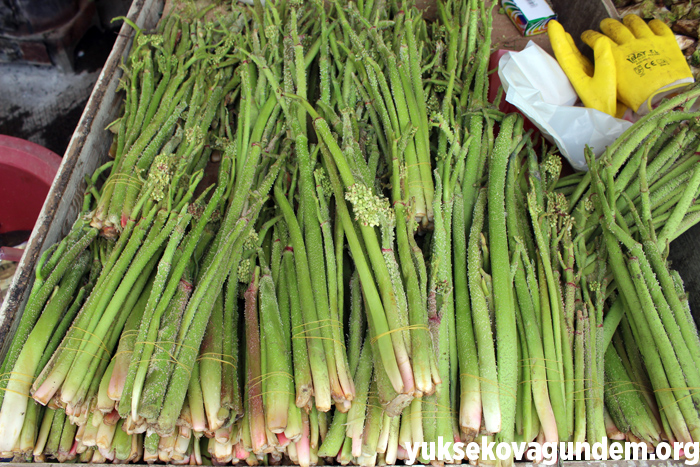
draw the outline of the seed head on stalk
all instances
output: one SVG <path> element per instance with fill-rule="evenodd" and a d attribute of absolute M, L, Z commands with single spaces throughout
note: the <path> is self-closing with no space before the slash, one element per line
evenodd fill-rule
<path fill-rule="evenodd" d="M 435 90 L 433 90 L 427 100 L 426 105 L 427 113 L 429 117 L 440 110 L 440 102 L 436 94 Z"/>
<path fill-rule="evenodd" d="M 251 259 L 247 258 L 240 261 L 237 272 L 239 282 L 244 283 L 249 283 L 250 281 L 252 270 Z"/>
<path fill-rule="evenodd" d="M 355 214 L 355 219 L 364 225 L 374 227 L 394 223 L 394 213 L 390 206 L 389 201 L 385 198 L 374 195 L 371 189 L 365 185 L 360 183 L 355 183 L 348 188 L 345 195 L 346 200 L 350 201 L 353 206 L 353 210 Z"/>
<path fill-rule="evenodd" d="M 326 175 L 325 170 L 319 168 L 314 171 L 314 176 L 318 186 L 320 186 L 321 190 L 327 201 L 332 194 L 332 187 Z"/>
<path fill-rule="evenodd" d="M 570 218 L 567 213 L 568 213 L 569 203 L 567 197 L 562 193 L 556 193 L 552 198 L 553 206 L 556 213 L 561 215 L 566 219 Z"/>
<path fill-rule="evenodd" d="M 154 163 L 148 174 L 147 185 L 152 187 L 151 197 L 154 201 L 159 202 L 165 198 L 171 180 L 172 160 L 171 155 L 161 154 L 155 158 Z"/>
<path fill-rule="evenodd" d="M 562 168 L 562 164 L 561 157 L 554 153 L 550 152 L 544 159 L 541 165 L 547 181 L 547 185 L 553 188 L 557 181 L 560 175 Z"/>
<path fill-rule="evenodd" d="M 259 237 L 256 231 L 255 230 L 251 230 L 244 242 L 244 250 L 256 250 L 258 247 L 259 241 Z"/>
<path fill-rule="evenodd" d="M 269 25 L 265 27 L 265 32 L 264 30 L 265 37 L 270 41 L 269 45 L 272 46 L 276 46 L 279 38 L 279 33 L 277 28 L 273 25 Z"/>
<path fill-rule="evenodd" d="M 149 44 L 155 36 L 150 35 L 140 34 L 136 39 L 136 43 L 137 45 L 135 51 L 139 51 L 141 48 Z M 131 59 L 137 58 L 138 54 L 132 54 Z"/>
<path fill-rule="evenodd" d="M 192 215 L 194 220 L 199 220 L 202 216 L 203 215 L 205 210 L 205 206 L 204 203 L 198 202 L 194 202 L 188 206 L 188 212 Z"/>

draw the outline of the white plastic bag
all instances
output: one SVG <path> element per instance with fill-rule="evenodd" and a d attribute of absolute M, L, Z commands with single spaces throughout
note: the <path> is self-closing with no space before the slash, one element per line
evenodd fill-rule
<path fill-rule="evenodd" d="M 523 51 L 507 53 L 500 58 L 498 71 L 506 96 L 506 101 L 516 106 L 541 132 L 551 142 L 556 143 L 562 153 L 576 170 L 587 170 L 584 153 L 584 149 L 587 144 L 597 157 L 628 128 L 632 125 L 629 121 L 618 119 L 597 110 L 583 107 L 573 106 L 579 98 L 557 61 L 531 40 Z"/>

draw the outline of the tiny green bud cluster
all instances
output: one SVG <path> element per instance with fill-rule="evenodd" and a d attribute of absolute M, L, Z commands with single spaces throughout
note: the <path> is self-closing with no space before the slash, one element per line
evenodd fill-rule
<path fill-rule="evenodd" d="M 160 70 L 164 70 L 169 66 L 169 62 L 167 58 L 163 55 L 158 55 L 156 58 L 157 63 Z"/>
<path fill-rule="evenodd" d="M 201 217 L 204 212 L 205 208 L 205 207 L 202 203 L 196 202 L 191 204 L 190 204 L 187 209 L 190 214 L 196 219 L 202 218 Z"/>
<path fill-rule="evenodd" d="M 251 270 L 252 272 L 251 262 L 249 258 L 247 258 L 240 261 L 237 272 L 239 282 L 244 283 L 244 284 L 249 282 L 251 277 Z"/>
<path fill-rule="evenodd" d="M 568 213 L 569 204 L 568 200 L 564 194 L 560 193 L 547 193 L 548 203 L 549 210 L 555 213 L 564 214 Z"/>
<path fill-rule="evenodd" d="M 444 295 L 448 294 L 452 291 L 452 287 L 449 281 L 447 280 L 438 280 L 435 284 L 435 290 L 438 295 Z"/>
<path fill-rule="evenodd" d="M 137 45 L 140 47 L 147 44 L 152 40 L 150 35 L 139 35 L 138 39 L 137 40 Z"/>
<path fill-rule="evenodd" d="M 259 239 L 257 232 L 253 230 L 251 230 L 246 238 L 244 242 L 244 250 L 252 250 L 256 249 L 258 245 Z"/>
<path fill-rule="evenodd" d="M 210 223 L 215 224 L 221 221 L 223 216 L 222 215 L 221 211 L 219 209 L 215 209 L 211 216 L 210 221 Z"/>
<path fill-rule="evenodd" d="M 152 45 L 152 46 L 157 48 L 163 45 L 163 36 L 156 34 L 148 36 Z"/>
<path fill-rule="evenodd" d="M 319 168 L 314 171 L 314 175 L 316 182 L 317 186 L 320 186 L 322 191 L 326 197 L 330 196 L 332 193 L 332 187 L 328 178 L 326 175 L 324 169 Z"/>
<path fill-rule="evenodd" d="M 163 199 L 170 183 L 171 179 L 171 163 L 169 155 L 163 154 L 159 154 L 155 159 L 148 175 L 148 184 L 153 185 L 153 190 L 151 196 L 154 201 L 158 202 Z"/>
<path fill-rule="evenodd" d="M 542 168 L 544 172 L 553 177 L 559 176 L 562 168 L 562 164 L 561 157 L 558 155 L 553 153 L 549 153 L 545 158 L 542 163 Z"/>
<path fill-rule="evenodd" d="M 198 145 L 202 143 L 204 139 L 204 134 L 203 130 L 199 127 L 195 126 L 186 130 L 185 137 L 188 142 L 192 144 Z"/>
<path fill-rule="evenodd" d="M 266 38 L 272 42 L 275 43 L 277 42 L 278 32 L 277 28 L 273 25 L 268 25 L 265 29 L 264 33 Z"/>
<path fill-rule="evenodd" d="M 348 201 L 352 203 L 355 215 L 355 219 L 364 225 L 374 227 L 386 224 L 393 225 L 394 219 L 394 214 L 387 199 L 382 197 L 375 196 L 372 192 L 370 188 L 363 184 L 356 183 L 350 186 L 347 191 L 345 196 Z"/>

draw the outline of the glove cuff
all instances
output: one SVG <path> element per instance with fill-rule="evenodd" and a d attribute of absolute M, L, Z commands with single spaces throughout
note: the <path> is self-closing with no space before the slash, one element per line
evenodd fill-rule
<path fill-rule="evenodd" d="M 637 114 L 644 115 L 650 112 L 658 102 L 665 98 L 678 94 L 685 88 L 695 81 L 693 77 L 689 77 L 680 79 L 660 88 L 650 95 L 639 107 L 636 111 Z"/>

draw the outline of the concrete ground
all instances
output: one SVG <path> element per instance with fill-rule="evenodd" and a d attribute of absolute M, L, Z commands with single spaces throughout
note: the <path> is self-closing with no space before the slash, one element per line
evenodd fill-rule
<path fill-rule="evenodd" d="M 32 65 L 24 63 L 0 63 L 0 134 L 8 135 L 28 140 L 45 147 L 59 155 L 63 156 L 100 72 L 111 50 L 117 34 L 117 30 L 101 30 L 96 27 L 90 29 L 76 47 L 74 61 L 74 72 L 65 73 L 55 67 Z M 0 303 L 10 283 L 16 264 L 8 261 L 0 261 Z M 29 232 L 11 232 L 0 235 L 0 246 L 19 246 L 29 237 Z"/>
<path fill-rule="evenodd" d="M 0 133 L 28 140 L 43 146 L 62 156 L 77 124 L 99 74 L 116 38 L 116 31 L 101 31 L 95 27 L 88 32 L 75 49 L 75 72 L 71 73 L 61 72 L 55 67 L 33 65 L 21 63 L 0 63 Z"/>
<path fill-rule="evenodd" d="M 61 156 L 66 147 L 99 74 L 98 70 L 90 72 L 86 71 L 78 74 L 63 74 L 51 68 L 22 64 L 2 64 L 0 68 L 0 89 L 10 90 L 0 94 L 0 106 L 3 110 L 0 120 L 0 133 L 28 140 L 48 148 Z"/>

